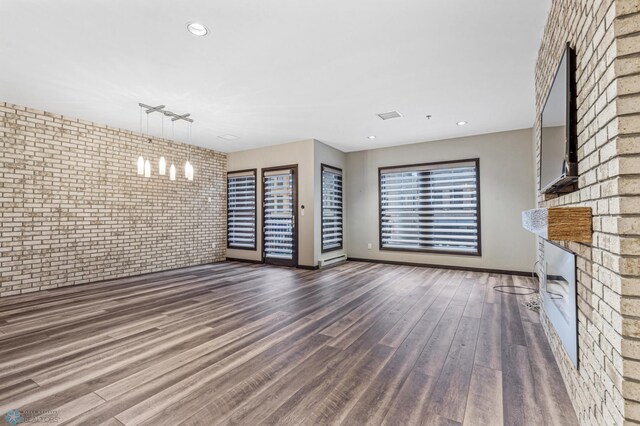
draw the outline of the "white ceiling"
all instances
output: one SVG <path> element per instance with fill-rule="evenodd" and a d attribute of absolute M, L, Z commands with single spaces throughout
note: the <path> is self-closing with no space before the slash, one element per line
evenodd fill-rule
<path fill-rule="evenodd" d="M 164 104 L 175 113 L 193 113 L 193 144 L 228 152 L 304 139 L 315 138 L 345 151 L 351 151 L 530 127 L 534 120 L 534 64 L 550 0 L 207 0 L 176 1 L 160 0 L 1 0 L 0 5 L 0 100 L 132 130 L 139 130 L 139 103 Z M 206 37 L 195 37 L 185 30 L 188 21 L 203 22 L 211 31 Z M 396 110 L 404 117 L 383 122 L 375 114 Z M 150 133 L 160 134 L 160 114 L 151 115 Z M 176 124 L 176 138 L 184 139 L 185 126 Z M 235 134 L 240 139 L 226 142 L 218 135 Z M 461 119 L 469 122 L 468 126 L 456 126 Z"/>

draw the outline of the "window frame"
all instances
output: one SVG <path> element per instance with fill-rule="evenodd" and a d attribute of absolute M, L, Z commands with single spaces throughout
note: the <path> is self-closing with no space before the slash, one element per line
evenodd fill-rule
<path fill-rule="evenodd" d="M 320 200 L 321 209 L 320 213 L 321 229 L 320 240 L 321 252 L 322 254 L 340 250 L 343 250 L 344 246 L 344 173 L 343 169 L 322 163 L 320 165 L 320 181 L 321 191 Z M 341 180 L 341 215 L 340 246 L 328 249 L 324 249 L 324 243 L 323 239 L 324 235 L 324 223 L 323 219 L 324 215 L 324 190 L 323 173 L 325 168 L 335 170 L 340 172 Z"/>
<path fill-rule="evenodd" d="M 227 204 L 227 230 L 226 234 L 227 242 L 227 249 L 251 251 L 257 251 L 257 238 L 258 240 L 257 230 L 258 196 L 257 167 L 252 169 L 248 169 L 229 171 L 227 173 L 227 180 L 226 182 L 227 186 L 226 190 Z M 255 191 L 254 206 L 254 241 L 252 247 L 239 247 L 230 245 L 229 236 L 230 215 L 229 214 L 230 209 L 229 206 L 230 202 L 229 197 L 229 179 L 230 175 L 238 173 L 252 173 L 254 178 Z"/>
<path fill-rule="evenodd" d="M 378 167 L 378 239 L 380 251 L 389 251 L 438 254 L 477 257 L 482 257 L 481 220 L 481 193 L 480 170 L 480 158 L 469 158 L 471 159 L 452 160 L 435 162 L 386 166 Z M 434 166 L 452 164 L 458 164 L 461 163 L 474 163 L 476 172 L 476 186 L 477 238 L 477 252 L 464 252 L 452 250 L 437 250 L 426 248 L 397 248 L 383 247 L 382 234 L 382 175 L 385 170 L 429 166 Z"/>

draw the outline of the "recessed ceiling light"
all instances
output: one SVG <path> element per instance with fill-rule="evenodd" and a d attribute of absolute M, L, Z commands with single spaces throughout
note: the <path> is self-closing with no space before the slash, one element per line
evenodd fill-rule
<path fill-rule="evenodd" d="M 370 136 L 368 136 L 368 139 L 374 139 L 377 137 L 373 135 Z"/>
<path fill-rule="evenodd" d="M 459 126 L 463 126 L 469 123 L 466 121 L 460 121 L 456 123 Z"/>
<path fill-rule="evenodd" d="M 204 36 L 208 33 L 208 29 L 202 24 L 196 22 L 192 22 L 187 24 L 187 27 L 188 31 L 194 35 L 199 36 Z"/>

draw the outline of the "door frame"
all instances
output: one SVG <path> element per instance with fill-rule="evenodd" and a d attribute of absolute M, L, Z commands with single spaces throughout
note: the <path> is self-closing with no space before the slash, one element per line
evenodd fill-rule
<path fill-rule="evenodd" d="M 261 205 L 262 207 L 261 220 L 262 231 L 261 235 L 262 245 L 261 250 L 263 263 L 281 266 L 298 267 L 298 242 L 299 228 L 298 205 L 298 164 L 292 165 L 287 165 L 264 168 L 261 169 Z M 280 170 L 292 170 L 293 174 L 293 219 L 294 223 L 293 230 L 293 235 L 292 260 L 278 259 L 271 259 L 267 261 L 265 250 L 265 176 L 265 172 L 279 171 Z"/>

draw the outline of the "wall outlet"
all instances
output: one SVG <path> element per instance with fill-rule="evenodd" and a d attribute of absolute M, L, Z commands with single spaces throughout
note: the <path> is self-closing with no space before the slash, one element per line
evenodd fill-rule
<path fill-rule="evenodd" d="M 367 245 L 367 249 L 370 250 L 372 249 L 372 243 L 368 243 Z"/>
<path fill-rule="evenodd" d="M 217 245 L 215 242 L 213 243 L 212 244 L 212 248 L 215 249 L 216 249 Z"/>
<path fill-rule="evenodd" d="M 212 198 L 210 197 L 208 197 L 208 202 L 211 203 L 212 202 Z"/>

